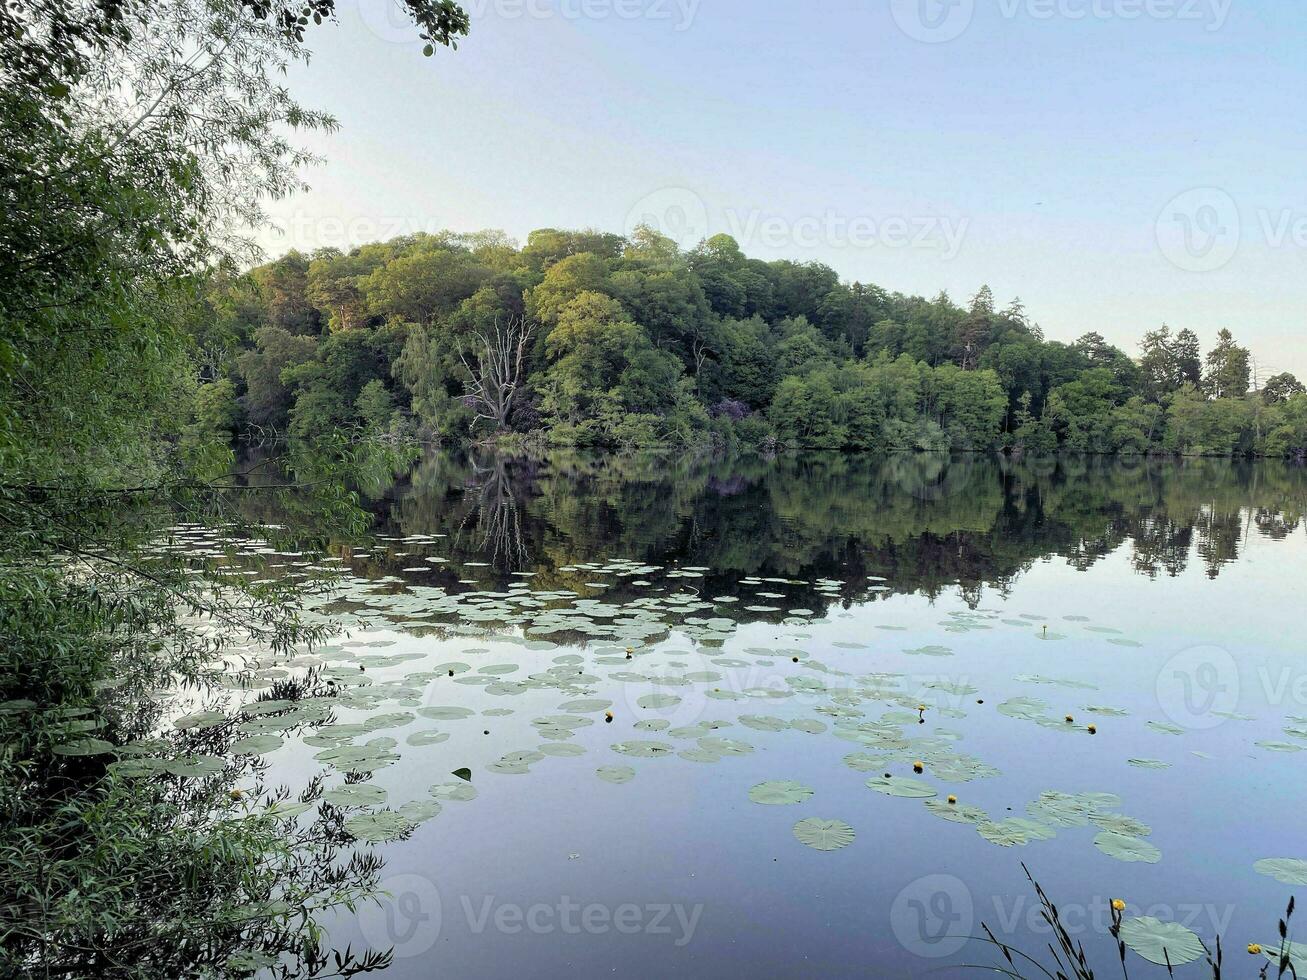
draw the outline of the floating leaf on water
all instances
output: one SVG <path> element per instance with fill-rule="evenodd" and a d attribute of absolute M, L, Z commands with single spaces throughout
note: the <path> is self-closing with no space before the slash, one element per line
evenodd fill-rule
<path fill-rule="evenodd" d="M 924 805 L 930 812 L 941 818 L 952 822 L 975 825 L 990 822 L 988 814 L 982 808 L 964 804 L 950 803 L 936 799 L 927 799 Z"/>
<path fill-rule="evenodd" d="M 1121 717 L 1128 716 L 1129 712 L 1125 709 L 1109 706 L 1090 705 L 1084 707 L 1084 711 L 1106 716 Z"/>
<path fill-rule="evenodd" d="M 782 731 L 790 726 L 785 720 L 771 716 L 765 716 L 746 714 L 739 717 L 739 722 L 749 728 L 760 731 L 771 732 Z"/>
<path fill-rule="evenodd" d="M 1168 769 L 1172 764 L 1161 760 L 1145 758 L 1132 758 L 1127 760 L 1128 764 L 1135 767 L 1144 769 L 1161 770 Z"/>
<path fill-rule="evenodd" d="M 907 777 L 893 776 L 886 777 L 882 775 L 868 780 L 866 784 L 868 788 L 887 795 L 908 798 L 928 798 L 937 796 L 937 791 L 927 783 Z"/>
<path fill-rule="evenodd" d="M 603 711 L 611 707 L 612 701 L 596 698 L 581 698 L 566 702 L 559 706 L 559 711 L 581 713 L 591 713 Z"/>
<path fill-rule="evenodd" d="M 1023 817 L 1010 817 L 1000 822 L 1021 831 L 1028 840 L 1046 840 L 1053 839 L 1056 835 L 1055 829 L 1040 821 Z"/>
<path fill-rule="evenodd" d="M 793 835 L 802 843 L 817 850 L 828 851 L 840 849 L 852 843 L 856 836 L 852 826 L 842 821 L 810 817 L 796 823 L 793 828 Z"/>
<path fill-rule="evenodd" d="M 470 801 L 478 795 L 477 789 L 468 782 L 464 781 L 466 777 L 460 777 L 460 781 L 452 781 L 435 784 L 429 788 L 430 795 L 439 800 L 452 801 Z M 464 773 L 468 770 L 460 770 Z"/>
<path fill-rule="evenodd" d="M 67 757 L 81 757 L 99 755 L 113 751 L 115 747 L 112 743 L 98 738 L 82 738 L 55 746 L 52 750 L 54 754 Z"/>
<path fill-rule="evenodd" d="M 1147 727 L 1159 732 L 1172 735 L 1184 735 L 1186 730 L 1181 727 L 1168 722 L 1150 721 L 1146 722 Z"/>
<path fill-rule="evenodd" d="M 812 789 L 797 782 L 788 780 L 763 782 L 755 785 L 749 790 L 749 797 L 752 802 L 765 805 L 785 805 L 802 803 L 813 795 Z"/>
<path fill-rule="evenodd" d="M 1132 837 L 1145 837 L 1151 835 L 1153 829 L 1148 825 L 1132 817 L 1115 813 L 1095 813 L 1090 816 L 1090 821 L 1103 830 L 1110 831 Z"/>
<path fill-rule="evenodd" d="M 190 778 L 213 776 L 222 773 L 226 767 L 226 763 L 222 758 L 211 756 L 195 756 L 168 760 L 164 765 L 164 770 L 179 777 Z"/>
<path fill-rule="evenodd" d="M 909 655 L 939 657 L 952 656 L 954 652 L 950 648 L 938 645 L 927 645 L 916 648 L 906 649 L 902 652 Z"/>
<path fill-rule="evenodd" d="M 600 779 L 610 783 L 619 784 L 628 782 L 635 777 L 635 769 L 625 766 L 605 766 L 596 769 L 596 774 Z"/>
<path fill-rule="evenodd" d="M 851 753 L 843 758 L 844 765 L 859 772 L 884 771 L 888 756 L 880 755 L 873 755 L 866 753 Z"/>
<path fill-rule="evenodd" d="M 1027 720 L 1036 720 L 1043 716 L 1048 707 L 1047 702 L 1032 697 L 1015 697 L 1000 704 L 997 709 L 1002 714 L 1012 717 Z"/>
<path fill-rule="evenodd" d="M 1289 753 L 1303 751 L 1303 746 L 1291 743 L 1273 740 L 1260 740 L 1253 743 L 1258 746 L 1273 751 Z"/>
<path fill-rule="evenodd" d="M 165 760 L 153 758 L 126 758 L 111 764 L 106 768 L 116 775 L 129 778 L 147 778 L 156 775 L 164 769 Z"/>
<path fill-rule="evenodd" d="M 1254 870 L 1261 874 L 1271 877 L 1285 884 L 1298 885 L 1307 885 L 1307 860 L 1291 858 L 1269 858 L 1256 861 L 1253 866 Z"/>
<path fill-rule="evenodd" d="M 433 720 L 457 720 L 467 718 L 474 714 L 470 709 L 456 706 L 426 706 L 418 709 L 417 713 L 423 717 Z"/>
<path fill-rule="evenodd" d="M 996 822 L 982 822 L 977 825 L 977 833 L 984 839 L 1001 847 L 1021 846 L 1026 844 L 1031 839 L 1024 825 L 1015 819 Z"/>
<path fill-rule="evenodd" d="M 1093 843 L 1103 853 L 1118 860 L 1129 862 L 1157 863 L 1161 858 L 1161 852 L 1150 843 L 1142 839 L 1111 831 L 1104 831 L 1095 836 Z"/>
<path fill-rule="evenodd" d="M 798 719 L 789 724 L 792 729 L 810 734 L 820 734 L 827 731 L 827 725 L 820 721 L 813 719 Z"/>
<path fill-rule="evenodd" d="M 406 739 L 406 744 L 413 746 L 421 746 L 437 744 L 447 741 L 450 737 L 449 733 L 433 730 L 428 731 L 421 731 L 410 734 Z"/>
<path fill-rule="evenodd" d="M 234 755 L 262 755 L 277 749 L 284 743 L 284 739 L 277 735 L 265 734 L 244 737 L 232 743 L 229 751 Z"/>
<path fill-rule="evenodd" d="M 1283 947 L 1283 954 L 1287 956 L 1300 976 L 1307 972 L 1307 943 L 1299 943 L 1285 940 Z M 1281 956 L 1281 945 L 1278 939 L 1261 944 L 1263 955 L 1273 964 L 1278 966 Z"/>
<path fill-rule="evenodd" d="M 399 807 L 397 812 L 406 820 L 413 824 L 417 824 L 432 818 L 440 813 L 443 805 L 434 800 L 412 800 Z"/>
<path fill-rule="evenodd" d="M 1120 798 L 1112 794 L 1096 793 L 1069 794 L 1057 791 L 1044 791 L 1038 799 L 1027 805 L 1028 814 L 1052 826 L 1087 826 L 1092 815 L 1118 808 L 1121 803 Z"/>
<path fill-rule="evenodd" d="M 201 711 L 181 716 L 173 721 L 173 726 L 179 730 L 204 730 L 221 724 L 227 721 L 228 717 L 225 713 L 217 711 Z"/>
<path fill-rule="evenodd" d="M 396 811 L 382 811 L 377 813 L 358 814 L 346 820 L 343 825 L 345 831 L 358 840 L 373 843 L 378 843 L 396 840 L 406 835 L 414 829 L 413 824 Z"/>
<path fill-rule="evenodd" d="M 343 785 L 327 791 L 323 794 L 323 799 L 327 802 L 340 807 L 352 807 L 380 805 L 385 803 L 387 796 L 387 791 L 382 787 L 366 783 L 356 783 Z"/>
<path fill-rule="evenodd" d="M 730 755 L 735 756 L 748 754 L 754 752 L 754 747 L 747 743 L 734 739 L 715 737 L 703 737 L 698 739 L 699 748 L 721 755 Z"/>
<path fill-rule="evenodd" d="M 1133 951 L 1153 964 L 1178 966 L 1194 961 L 1205 955 L 1206 951 L 1199 937 L 1192 931 L 1177 923 L 1163 922 L 1151 916 L 1123 920 L 1120 929 L 1120 938 Z"/>
<path fill-rule="evenodd" d="M 651 694 L 640 697 L 637 701 L 637 705 L 642 708 L 651 709 L 660 709 L 672 707 L 681 703 L 681 698 L 675 695 L 667 694 Z"/>
<path fill-rule="evenodd" d="M 662 742 L 633 740 L 616 743 L 611 746 L 613 751 L 634 757 L 647 758 L 667 756 L 674 751 L 672 746 Z"/>

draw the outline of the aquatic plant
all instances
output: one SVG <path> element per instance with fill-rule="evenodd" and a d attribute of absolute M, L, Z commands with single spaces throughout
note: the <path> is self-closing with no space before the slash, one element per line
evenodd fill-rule
<path fill-rule="evenodd" d="M 1126 901 L 1114 898 L 1109 904 L 1111 919 L 1109 931 L 1115 945 L 1122 976 L 1129 980 L 1131 959 L 1127 955 L 1128 950 L 1150 963 L 1164 968 L 1169 977 L 1174 977 L 1174 968 L 1202 959 L 1212 980 L 1222 980 L 1224 960 L 1222 940 L 1218 935 L 1211 950 L 1195 933 L 1178 923 L 1161 921 L 1150 916 L 1125 919 Z M 964 964 L 964 968 L 995 972 L 1015 980 L 1035 980 L 1041 976 L 1053 980 L 1096 980 L 1095 967 L 1081 942 L 1074 938 L 1060 916 L 1058 909 L 1024 863 L 1022 867 L 1038 898 L 1041 919 L 1050 929 L 1054 941 L 1047 943 L 1047 956 L 1026 952 L 998 939 L 986 923 L 980 924 L 985 936 L 976 938 L 998 949 L 1005 965 Z M 1279 942 L 1266 945 L 1251 942 L 1247 947 L 1248 954 L 1266 957 L 1257 974 L 1260 980 L 1298 976 L 1295 962 L 1307 948 L 1289 941 L 1290 927 L 1296 900 L 1290 898 L 1283 917 L 1278 922 Z M 1106 970 L 1105 964 L 1098 964 L 1098 970 Z"/>

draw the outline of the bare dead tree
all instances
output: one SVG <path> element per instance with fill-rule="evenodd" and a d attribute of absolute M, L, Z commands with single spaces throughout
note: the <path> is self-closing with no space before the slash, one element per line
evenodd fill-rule
<path fill-rule="evenodd" d="M 529 565 L 529 552 L 523 536 L 521 515 L 513 488 L 513 482 L 502 457 L 494 456 L 489 466 L 482 466 L 474 457 L 472 461 L 473 477 L 470 489 L 475 488 L 478 492 L 475 508 L 461 522 L 456 540 L 460 539 L 475 513 L 476 533 L 480 535 L 479 549 L 495 567 L 510 570 L 520 570 Z"/>
<path fill-rule="evenodd" d="M 471 336 L 471 352 L 466 351 L 463 340 L 458 341 L 459 357 L 470 378 L 466 386 L 467 395 L 474 400 L 478 419 L 488 419 L 498 428 L 505 428 L 524 376 L 526 355 L 536 326 L 524 316 L 514 316 L 501 323 L 497 317 L 493 331 L 474 331 Z"/>

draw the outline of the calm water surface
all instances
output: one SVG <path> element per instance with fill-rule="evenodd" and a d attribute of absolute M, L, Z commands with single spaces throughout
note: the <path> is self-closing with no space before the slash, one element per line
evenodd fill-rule
<path fill-rule="evenodd" d="M 1077 938 L 1115 970 L 1105 907 L 1113 896 L 1129 901 L 1129 913 L 1180 921 L 1209 943 L 1220 930 L 1231 959 L 1250 941 L 1269 943 L 1292 887 L 1253 870 L 1259 858 L 1307 858 L 1303 813 L 1307 736 L 1307 668 L 1302 627 L 1307 569 L 1307 471 L 1271 463 L 817 457 L 691 464 L 562 456 L 535 462 L 432 454 L 373 494 L 374 538 L 331 550 L 349 576 L 314 612 L 339 619 L 348 633 L 319 655 L 347 692 L 334 720 L 368 730 L 293 741 L 267 756 L 275 780 L 296 787 L 321 770 L 332 746 L 374 744 L 391 760 L 363 781 L 386 789 L 386 807 L 412 817 L 411 837 L 378 845 L 390 900 L 331 921 L 332 943 L 397 948 L 388 977 L 916 976 L 997 958 L 973 936 L 984 921 L 999 937 L 1037 950 L 1046 940 L 1022 861 L 1057 901 Z M 793 830 L 805 818 L 842 821 L 854 838 L 835 850 L 806 847 Z M 751 787 L 782 780 L 801 784 L 800 803 L 752 803 Z M 888 772 L 896 789 L 918 779 L 932 798 L 893 796 L 867 787 Z M 470 769 L 474 799 L 449 799 L 460 768 Z M 1098 796 L 1036 803 L 1047 791 Z M 629 782 L 599 778 L 610 767 L 629 767 Z M 331 787 L 347 777 L 328 765 Z"/>

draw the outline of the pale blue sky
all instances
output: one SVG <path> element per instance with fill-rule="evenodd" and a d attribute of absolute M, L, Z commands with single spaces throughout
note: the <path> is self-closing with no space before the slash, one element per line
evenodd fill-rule
<path fill-rule="evenodd" d="M 1197 330 L 1205 345 L 1226 325 L 1255 350 L 1260 374 L 1289 369 L 1307 378 L 1307 180 L 1307 126 L 1307 8 L 1294 0 L 821 0 L 804 4 L 733 0 L 470 0 L 473 30 L 457 51 L 423 58 L 414 33 L 380 0 L 342 0 L 340 25 L 313 32 L 314 60 L 290 79 L 303 100 L 336 113 L 341 132 L 312 143 L 328 160 L 308 175 L 313 190 L 272 207 L 286 234 L 265 240 L 269 251 L 354 244 L 416 230 L 501 228 L 520 239 L 533 227 L 594 227 L 620 232 L 647 216 L 684 241 L 725 230 L 752 256 L 826 261 L 844 277 L 929 296 L 944 288 L 961 301 L 987 282 L 1002 302 L 1018 294 L 1052 340 L 1097 330 L 1133 354 L 1141 333 L 1164 322 Z"/>

